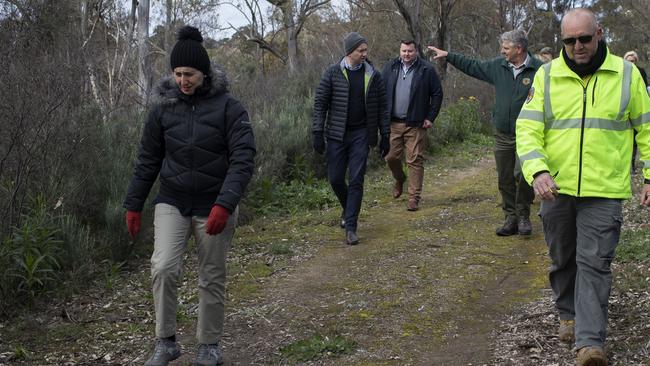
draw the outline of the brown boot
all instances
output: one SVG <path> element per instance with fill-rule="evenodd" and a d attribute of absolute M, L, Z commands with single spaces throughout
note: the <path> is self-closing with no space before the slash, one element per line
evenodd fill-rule
<path fill-rule="evenodd" d="M 560 320 L 560 323 L 558 333 L 558 337 L 562 342 L 571 343 L 575 340 L 575 320 Z"/>
<path fill-rule="evenodd" d="M 402 181 L 396 180 L 394 185 L 392 195 L 393 193 L 393 198 L 398 198 L 402 195 L 403 191 L 403 187 L 404 181 Z"/>
<path fill-rule="evenodd" d="M 582 348 L 578 350 L 577 354 L 576 363 L 577 366 L 607 366 L 608 364 L 607 359 L 604 352 L 602 348 L 597 346 L 588 346 Z"/>
<path fill-rule="evenodd" d="M 408 201 L 407 206 L 407 210 L 410 211 L 417 211 L 419 208 L 419 200 L 415 198 L 410 198 Z"/>

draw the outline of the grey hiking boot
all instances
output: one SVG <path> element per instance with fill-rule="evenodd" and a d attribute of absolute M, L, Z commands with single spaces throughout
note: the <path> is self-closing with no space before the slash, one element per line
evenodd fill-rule
<path fill-rule="evenodd" d="M 502 227 L 499 227 L 496 231 L 496 235 L 501 236 L 510 236 L 518 233 L 518 225 L 517 221 L 515 217 L 508 216 L 505 222 Z"/>
<path fill-rule="evenodd" d="M 359 239 L 355 231 L 349 230 L 346 233 L 346 243 L 349 245 L 356 245 L 359 243 Z"/>
<path fill-rule="evenodd" d="M 171 340 L 158 338 L 152 356 L 146 361 L 145 366 L 166 366 L 171 361 L 179 358 L 181 354 L 180 349 L 177 343 Z"/>
<path fill-rule="evenodd" d="M 518 231 L 519 235 L 523 235 L 526 236 L 531 235 L 532 231 L 532 225 L 529 219 L 530 218 L 520 218 L 518 224 Z"/>
<path fill-rule="evenodd" d="M 200 344 L 197 352 L 197 356 L 193 366 L 212 366 L 221 365 L 223 362 L 223 360 L 217 344 Z"/>

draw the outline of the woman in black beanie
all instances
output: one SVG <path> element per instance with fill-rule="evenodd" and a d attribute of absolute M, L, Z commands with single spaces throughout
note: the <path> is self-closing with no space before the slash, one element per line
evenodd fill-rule
<path fill-rule="evenodd" d="M 254 138 L 248 114 L 241 104 L 228 93 L 228 83 L 223 71 L 212 67 L 199 30 L 189 25 L 180 29 L 177 42 L 170 55 L 171 76 L 161 80 L 154 91 L 153 103 L 144 128 L 134 172 L 124 204 L 128 231 L 132 239 L 136 238 L 141 226 L 141 213 L 146 199 L 157 177 L 160 181 L 160 189 L 154 200 L 154 249 L 151 259 L 151 271 L 156 319 L 156 346 L 145 366 L 163 366 L 180 356 L 180 348 L 175 338 L 176 328 L 177 290 L 180 281 L 184 251 L 190 235 L 194 236 L 198 254 L 199 296 L 197 335 L 199 345 L 195 365 L 219 365 L 222 361 L 218 343 L 223 331 L 226 271 L 226 257 L 234 232 L 238 210 L 238 204 L 253 173 L 255 150 Z"/>

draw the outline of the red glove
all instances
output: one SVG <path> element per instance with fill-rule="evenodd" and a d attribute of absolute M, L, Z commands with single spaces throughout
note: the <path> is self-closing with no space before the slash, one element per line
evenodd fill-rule
<path fill-rule="evenodd" d="M 228 221 L 230 214 L 225 208 L 219 205 L 215 204 L 212 208 L 207 220 L 206 227 L 206 233 L 210 235 L 215 235 L 221 233 L 224 229 Z"/>
<path fill-rule="evenodd" d="M 141 212 L 138 212 L 127 210 L 126 215 L 126 221 L 128 232 L 132 240 L 134 240 L 139 232 L 141 227 Z"/>

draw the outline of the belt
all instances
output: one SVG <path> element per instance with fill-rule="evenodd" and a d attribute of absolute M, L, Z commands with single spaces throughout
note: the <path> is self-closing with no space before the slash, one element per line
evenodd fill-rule
<path fill-rule="evenodd" d="M 391 122 L 396 123 L 406 123 L 407 121 L 406 119 L 402 119 L 393 117 L 392 119 L 391 117 Z"/>

